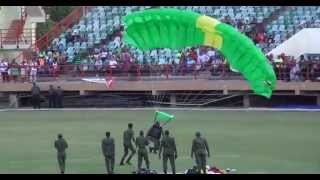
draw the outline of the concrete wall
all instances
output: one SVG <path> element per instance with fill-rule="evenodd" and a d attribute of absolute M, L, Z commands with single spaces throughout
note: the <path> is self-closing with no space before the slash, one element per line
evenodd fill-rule
<path fill-rule="evenodd" d="M 19 19 L 20 19 L 20 6 L 1 6 L 0 13 L 0 29 L 5 29 L 9 28 L 10 24 L 11 24 L 12 20 Z"/>

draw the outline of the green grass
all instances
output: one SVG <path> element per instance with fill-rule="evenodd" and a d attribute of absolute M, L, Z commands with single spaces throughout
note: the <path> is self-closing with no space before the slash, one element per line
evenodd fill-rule
<path fill-rule="evenodd" d="M 221 168 L 236 168 L 238 173 L 320 173 L 320 112 L 255 112 L 233 111 L 174 111 L 177 120 L 167 126 L 176 140 L 179 156 L 176 163 L 178 173 L 193 166 L 194 160 L 190 159 L 190 150 L 195 131 L 200 130 L 207 139 L 211 150 L 211 156 L 208 163 Z M 133 166 L 118 167 L 120 158 L 123 154 L 122 141 L 122 134 L 128 123 L 133 121 L 135 133 L 142 129 L 146 131 L 151 126 L 153 111 L 70 111 L 14 112 L 0 112 L 0 173 L 58 173 L 56 158 L 56 152 L 52 145 L 58 133 L 63 133 L 67 140 L 70 147 L 67 152 L 67 173 L 105 173 L 104 161 L 101 153 L 100 144 L 106 130 L 109 130 L 116 141 L 116 173 L 130 173 L 135 170 L 137 159 L 136 155 L 132 160 Z M 162 165 L 157 155 L 150 155 L 151 167 L 160 171 L 162 170 Z"/>

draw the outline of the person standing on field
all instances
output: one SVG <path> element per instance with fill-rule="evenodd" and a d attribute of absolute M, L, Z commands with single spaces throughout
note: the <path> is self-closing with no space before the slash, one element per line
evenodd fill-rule
<path fill-rule="evenodd" d="M 160 144 L 160 140 L 163 133 L 162 127 L 161 127 L 159 122 L 157 120 L 149 130 L 147 134 L 148 139 L 152 142 L 153 142 L 154 146 L 149 148 L 150 154 L 152 151 L 156 154 L 159 149 Z"/>
<path fill-rule="evenodd" d="M 149 171 L 150 166 L 150 162 L 149 161 L 147 147 L 149 143 L 147 138 L 145 137 L 144 136 L 144 132 L 142 131 L 140 131 L 140 136 L 136 138 L 136 145 L 138 149 L 138 171 L 140 171 L 141 170 L 142 160 L 144 160 L 146 165 L 146 167 Z"/>
<path fill-rule="evenodd" d="M 56 101 L 55 99 L 57 107 L 58 108 L 63 108 L 63 91 L 59 85 L 56 90 Z"/>
<path fill-rule="evenodd" d="M 131 165 L 130 161 L 132 157 L 133 157 L 136 152 L 136 151 L 132 143 L 133 142 L 135 141 L 134 137 L 133 124 L 131 123 L 128 124 L 128 129 L 124 131 L 123 136 L 124 155 L 123 156 L 121 160 L 120 165 L 124 165 L 125 158 L 127 157 L 129 149 L 132 152 L 126 161 L 126 165 L 127 164 Z"/>
<path fill-rule="evenodd" d="M 54 145 L 57 151 L 57 158 L 61 174 L 64 174 L 65 173 L 65 169 L 66 153 L 65 151 L 68 147 L 68 145 L 66 141 L 63 137 L 62 134 L 58 134 L 58 138 L 55 142 Z"/>
<path fill-rule="evenodd" d="M 162 160 L 163 158 L 163 168 L 164 174 L 167 174 L 167 163 L 168 159 L 169 159 L 172 171 L 172 174 L 174 174 L 176 173 L 175 168 L 175 160 L 177 157 L 177 151 L 176 147 L 175 140 L 174 138 L 169 136 L 169 132 L 167 129 L 165 132 L 165 136 L 162 138 L 160 146 L 159 155 L 159 159 L 161 159 L 161 153 L 163 149 Z"/>
<path fill-rule="evenodd" d="M 195 155 L 196 165 L 197 163 L 198 172 L 201 173 L 201 169 L 205 175 L 206 171 L 206 160 L 207 156 L 210 157 L 210 153 L 208 144 L 205 138 L 201 137 L 201 136 L 200 132 L 196 132 L 196 136 L 192 143 L 191 156 L 192 159 L 194 154 Z"/>
<path fill-rule="evenodd" d="M 33 84 L 33 85 L 31 89 L 32 99 L 32 100 L 33 109 L 37 109 L 36 108 L 40 109 L 40 90 L 39 85 L 38 87 L 34 81 Z"/>
<path fill-rule="evenodd" d="M 50 84 L 49 89 L 49 108 L 56 108 L 56 96 L 57 94 L 55 89 L 52 84 L 51 86 Z"/>
<path fill-rule="evenodd" d="M 115 142 L 113 138 L 111 137 L 110 136 L 110 132 L 106 132 L 106 139 L 105 137 L 102 141 L 102 151 L 105 158 L 105 163 L 108 175 L 109 174 L 113 174 L 114 170 L 115 154 Z"/>

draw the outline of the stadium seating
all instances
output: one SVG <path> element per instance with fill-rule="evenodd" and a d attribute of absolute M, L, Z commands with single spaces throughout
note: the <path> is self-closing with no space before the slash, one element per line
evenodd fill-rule
<path fill-rule="evenodd" d="M 113 7 L 107 6 L 99 6 L 95 8 L 80 20 L 79 24 L 75 25 L 65 33 L 61 34 L 59 42 L 56 40 L 51 44 L 54 45 L 63 44 L 63 48 L 62 50 L 66 52 L 69 64 L 70 63 L 74 62 L 74 53 L 84 52 L 96 46 L 101 44 L 102 40 L 106 40 L 113 32 L 118 31 L 123 24 L 121 16 L 122 17 L 134 11 L 150 8 L 150 6 L 134 6 L 130 7 L 120 6 Z M 189 7 L 181 6 L 177 6 L 172 8 L 187 9 L 218 18 L 222 21 L 224 17 L 228 16 L 235 26 L 238 20 L 243 20 L 247 23 L 251 22 L 255 17 L 258 23 L 263 21 L 263 19 L 269 16 L 274 11 L 280 8 L 279 6 L 260 7 L 260 6 L 196 6 Z M 79 39 L 66 43 L 66 33 L 70 33 L 84 37 L 81 41 Z M 119 44 L 118 40 L 109 42 L 105 47 L 112 48 L 118 48 Z M 138 55 L 142 53 L 135 49 L 130 49 L 130 53 L 134 55 Z M 166 56 L 174 57 L 176 53 L 171 52 L 167 52 Z M 163 51 L 160 51 L 158 57 L 164 57 Z M 159 63 L 165 62 L 164 60 Z"/>
<path fill-rule="evenodd" d="M 267 25 L 267 33 L 268 35 L 272 35 L 274 38 L 274 44 L 269 45 L 268 51 L 280 44 L 287 39 L 302 29 L 307 27 L 310 28 L 320 27 L 320 24 L 315 21 L 320 18 L 320 7 L 310 6 L 295 6 L 290 9 L 291 10 L 285 11 L 280 17 L 275 20 L 270 23 L 272 24 Z"/>
<path fill-rule="evenodd" d="M 81 57 L 85 61 L 81 61 L 82 64 L 90 62 L 94 64 L 103 50 L 109 55 L 119 56 L 119 54 L 124 48 L 128 49 L 130 56 L 140 64 L 147 62 L 154 64 L 166 64 L 174 62 L 180 64 L 179 59 L 182 52 L 187 56 L 185 61 L 186 67 L 193 67 L 195 63 L 200 63 L 199 59 L 194 59 L 189 53 L 190 48 L 186 48 L 179 51 L 173 51 L 169 49 L 160 49 L 152 51 L 143 52 L 133 47 L 126 47 L 122 41 L 122 37 L 121 33 L 123 25 L 123 21 L 122 17 L 133 12 L 151 8 L 150 6 L 98 6 L 81 18 L 80 22 L 64 32 L 57 38 L 52 41 L 53 49 L 58 49 L 61 53 L 66 55 L 68 64 L 74 64 L 80 60 L 75 61 L 76 54 L 85 54 L 89 57 Z M 249 34 L 255 32 L 255 25 L 269 19 L 277 10 L 281 14 L 275 17 L 273 21 L 265 26 L 266 31 L 264 35 L 268 38 L 272 38 L 274 42 L 268 42 L 264 40 L 255 44 L 266 53 L 271 50 L 301 29 L 307 27 L 320 27 L 320 7 L 309 6 L 293 7 L 284 10 L 279 6 L 161 6 L 161 7 L 191 10 L 199 13 L 214 17 L 226 23 L 228 23 L 238 28 L 242 32 L 254 39 L 255 37 Z M 218 65 L 223 63 L 223 58 L 217 51 L 211 58 L 214 59 L 213 64 Z M 202 56 L 203 49 L 195 48 L 195 51 L 198 57 Z M 207 47 L 206 51 L 210 50 L 215 51 Z M 91 58 L 92 62 L 86 60 Z M 103 62 L 105 65 L 109 62 Z"/>

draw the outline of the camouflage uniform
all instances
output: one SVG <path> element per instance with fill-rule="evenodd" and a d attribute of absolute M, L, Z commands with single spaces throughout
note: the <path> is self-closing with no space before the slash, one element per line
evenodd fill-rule
<path fill-rule="evenodd" d="M 127 163 L 129 164 L 131 159 L 134 155 L 136 152 L 135 148 L 133 147 L 132 140 L 134 141 L 134 131 L 131 129 L 126 129 L 128 130 L 124 131 L 123 136 L 123 138 L 124 154 L 121 160 L 120 164 L 123 164 L 126 157 L 127 157 L 129 149 L 131 152 L 131 153 L 126 162 Z"/>
<path fill-rule="evenodd" d="M 206 157 L 207 155 L 210 156 L 209 147 L 205 138 L 199 137 L 197 137 L 193 140 L 191 152 L 191 156 L 193 156 L 194 153 L 195 155 L 195 156 L 197 167 L 199 172 L 201 172 L 201 169 L 205 174 L 206 170 Z"/>
<path fill-rule="evenodd" d="M 115 154 L 115 146 L 114 139 L 110 137 L 107 137 L 102 140 L 102 151 L 105 158 L 105 163 L 108 175 L 109 174 L 113 174 L 114 170 Z"/>
<path fill-rule="evenodd" d="M 177 157 L 177 153 L 176 146 L 174 138 L 169 136 L 170 135 L 166 135 L 162 138 L 161 142 L 159 154 L 159 158 L 163 148 L 163 155 L 162 153 L 163 163 L 163 170 L 166 175 L 167 173 L 167 163 L 168 159 L 170 160 L 171 170 L 172 168 L 172 173 L 175 174 L 175 158 Z"/>
<path fill-rule="evenodd" d="M 57 150 L 57 158 L 59 166 L 61 173 L 64 173 L 65 171 L 66 152 L 65 151 L 68 147 L 68 145 L 65 139 L 64 138 L 60 138 L 55 141 L 54 145 Z"/>
<path fill-rule="evenodd" d="M 146 146 L 148 146 L 149 142 L 148 144 L 148 140 L 147 138 L 143 136 L 140 136 L 136 138 L 136 145 L 138 149 L 138 170 L 141 170 L 142 161 L 144 158 L 147 169 L 149 169 L 149 165 L 148 152 Z"/>

